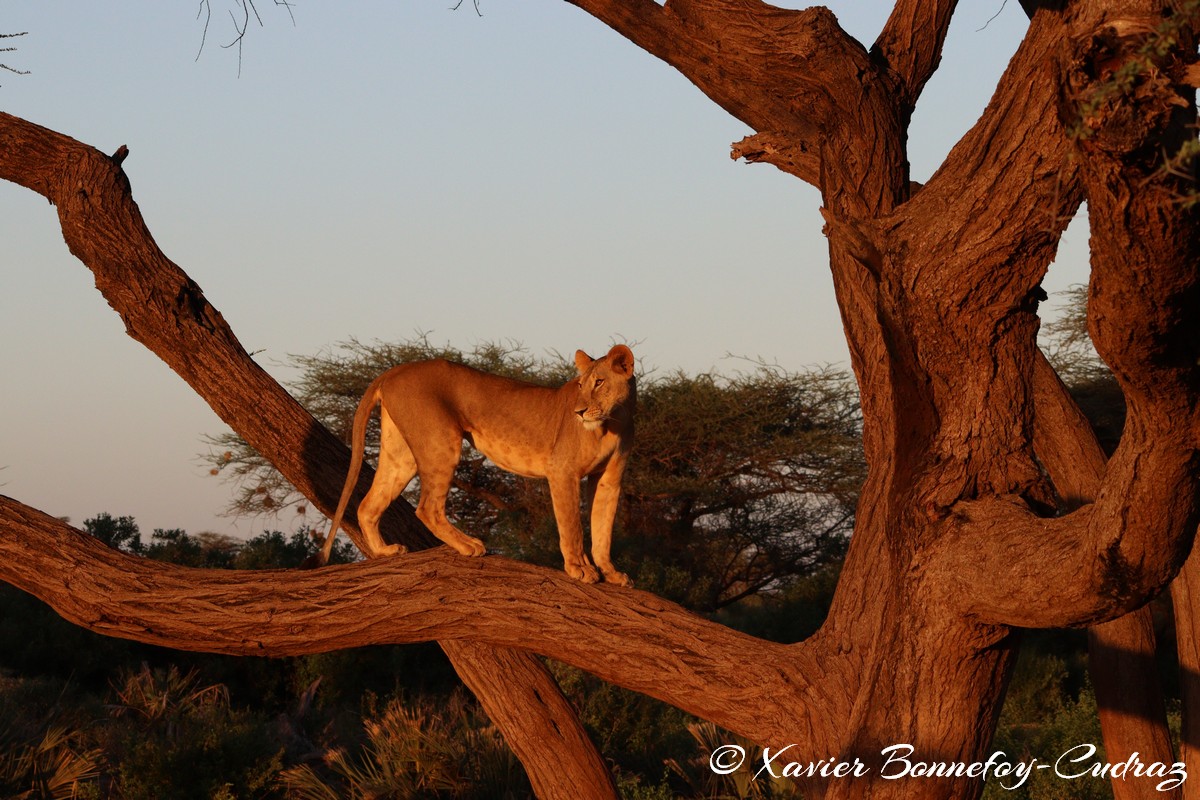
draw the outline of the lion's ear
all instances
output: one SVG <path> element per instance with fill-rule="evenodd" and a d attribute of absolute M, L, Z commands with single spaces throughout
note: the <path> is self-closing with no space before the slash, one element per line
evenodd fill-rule
<path fill-rule="evenodd" d="M 582 375 L 590 366 L 595 361 L 582 350 L 577 350 L 575 356 L 575 363 L 579 374 Z"/>
<path fill-rule="evenodd" d="M 609 352 L 607 356 L 614 371 L 623 377 L 627 377 L 632 376 L 634 369 L 634 357 L 630 348 L 623 344 L 617 344 Z"/>

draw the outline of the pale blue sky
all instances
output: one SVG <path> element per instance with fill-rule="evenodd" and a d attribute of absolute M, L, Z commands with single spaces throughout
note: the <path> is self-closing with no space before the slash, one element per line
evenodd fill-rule
<path fill-rule="evenodd" d="M 199 283 L 247 347 L 277 376 L 288 353 L 310 354 L 346 338 L 391 340 L 428 330 L 433 340 L 465 347 L 484 340 L 518 339 L 535 352 L 603 351 L 614 339 L 632 341 L 644 364 L 664 370 L 736 370 L 726 353 L 763 357 L 789 367 L 846 362 L 815 191 L 769 166 L 731 162 L 728 146 L 751 132 L 670 69 L 565 2 L 480 2 L 483 16 L 439 2 L 296 3 L 293 22 L 268 0 L 258 0 L 266 27 L 250 29 L 239 70 L 226 6 L 215 0 L 207 47 L 196 61 L 202 28 L 193 4 L 130 0 L 115 4 L 29 0 L 5 4 L 4 31 L 30 31 L 3 60 L 32 74 L 0 74 L 0 108 L 110 152 L 125 143 L 134 195 L 161 248 Z M 216 416 L 160 361 L 124 334 L 120 320 L 94 289 L 91 274 L 66 251 L 53 208 L 27 190 L 0 183 L 0 218 L 6 290 L 0 295 L 0 491 L 77 524 L 101 511 L 136 516 L 145 533 L 158 526 L 254 535 L 265 527 L 294 528 L 295 517 L 233 521 L 220 515 L 231 492 L 199 463 L 203 435 L 224 430 Z M 910 135 L 914 178 L 923 180 L 979 114 L 1027 24 L 1018 3 L 989 0 L 961 5 L 941 69 L 922 97 Z M 845 29 L 869 44 L 882 25 L 889 3 L 830 2 Z M 1066 249 L 1046 284 L 1052 292 L 1085 279 L 1086 230 L 1068 230 Z"/>

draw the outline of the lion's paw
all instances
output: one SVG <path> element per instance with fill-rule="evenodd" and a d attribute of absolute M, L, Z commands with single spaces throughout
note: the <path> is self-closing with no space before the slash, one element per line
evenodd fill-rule
<path fill-rule="evenodd" d="M 479 557 L 485 554 L 486 548 L 483 542 L 479 538 L 464 535 L 461 541 L 455 544 L 454 547 L 460 554 L 469 557 Z"/>
<path fill-rule="evenodd" d="M 398 544 L 387 544 L 370 555 L 372 558 L 383 557 L 406 554 L 408 550 L 404 545 Z"/>
<path fill-rule="evenodd" d="M 605 582 L 625 587 L 633 588 L 633 582 L 626 574 L 615 570 L 605 570 L 603 574 Z"/>
<path fill-rule="evenodd" d="M 573 565 L 567 564 L 564 569 L 570 577 L 585 583 L 591 584 L 599 582 L 600 578 L 599 572 L 591 564 L 585 563 L 581 565 Z"/>

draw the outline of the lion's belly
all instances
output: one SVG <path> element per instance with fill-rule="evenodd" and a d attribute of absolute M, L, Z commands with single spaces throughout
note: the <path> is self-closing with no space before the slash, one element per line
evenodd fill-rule
<path fill-rule="evenodd" d="M 465 434 L 465 438 L 472 446 L 502 469 L 526 477 L 546 477 L 546 455 L 538 452 L 535 447 L 501 439 L 492 439 L 478 432 Z"/>

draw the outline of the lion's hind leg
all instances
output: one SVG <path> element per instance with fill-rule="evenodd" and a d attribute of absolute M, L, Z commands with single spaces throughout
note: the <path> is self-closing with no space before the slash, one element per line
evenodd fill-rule
<path fill-rule="evenodd" d="M 392 422 L 384 408 L 381 412 L 381 436 L 379 462 L 372 486 L 360 504 L 358 510 L 358 522 L 364 537 L 369 557 L 380 557 L 408 552 L 404 545 L 384 543 L 379 531 L 379 520 L 390 505 L 404 490 L 417 472 L 416 460 L 408 444 Z"/>
<path fill-rule="evenodd" d="M 478 538 L 465 534 L 450 523 L 445 511 L 446 502 L 461 452 L 462 438 L 451 439 L 447 437 L 445 441 L 423 442 L 421 451 L 418 455 L 420 482 L 420 495 L 416 512 L 418 517 L 435 536 L 461 554 L 468 556 L 483 556 L 486 550 L 484 543 Z"/>

